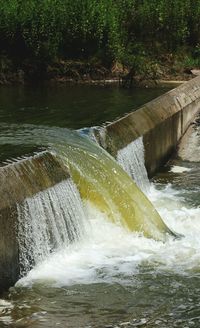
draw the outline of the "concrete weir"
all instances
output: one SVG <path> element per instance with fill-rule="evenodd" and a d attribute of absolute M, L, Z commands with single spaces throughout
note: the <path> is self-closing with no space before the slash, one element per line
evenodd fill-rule
<path fill-rule="evenodd" d="M 95 133 L 100 145 L 115 157 L 117 157 L 117 152 L 124 148 L 136 139 L 142 136 L 145 150 L 145 165 L 149 176 L 151 177 L 160 166 L 164 164 L 171 154 L 175 151 L 177 144 L 186 131 L 191 122 L 193 121 L 195 116 L 200 109 L 200 77 L 197 77 L 164 94 L 148 103 L 147 103 L 136 111 L 132 112 L 117 120 L 106 125 Z"/>
<path fill-rule="evenodd" d="M 0 233 L 0 292 L 8 288 L 14 284 L 19 277 L 19 248 L 17 234 L 18 236 L 17 205 L 24 201 L 26 198 L 31 197 L 40 191 L 44 190 L 53 186 L 63 180 L 68 178 L 69 176 L 67 171 L 50 152 L 42 152 L 41 153 L 14 163 L 12 163 L 0 168 L 0 184 L 1 188 L 0 195 L 0 220 L 1 224 Z"/>
<path fill-rule="evenodd" d="M 116 157 L 119 150 L 124 148 L 139 137 L 143 137 L 145 152 L 145 160 L 146 166 L 149 176 L 153 175 L 156 170 L 167 160 L 176 147 L 178 142 L 187 129 L 193 119 L 200 108 L 200 76 L 186 83 L 185 83 L 154 100 L 146 104 L 138 110 L 127 115 L 107 125 L 96 131 L 96 136 L 100 144 L 110 153 Z M 35 195 L 39 192 L 54 186 L 60 182 L 69 178 L 69 174 L 66 167 L 63 166 L 55 156 L 48 152 L 43 152 L 28 158 L 0 167 L 0 227 L 0 292 L 13 285 L 19 277 L 19 247 L 17 238 L 18 230 L 18 219 L 17 206 L 21 204 L 24 200 Z"/>

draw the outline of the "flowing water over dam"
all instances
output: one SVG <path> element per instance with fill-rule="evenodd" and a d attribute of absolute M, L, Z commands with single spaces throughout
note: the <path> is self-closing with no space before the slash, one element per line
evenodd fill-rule
<path fill-rule="evenodd" d="M 24 200 L 17 208 L 21 229 L 19 229 L 19 241 L 24 234 L 27 241 L 20 244 L 22 278 L 0 299 L 0 327 L 112 327 L 199 327 L 200 322 L 199 297 L 200 267 L 200 243 L 199 239 L 200 227 L 199 219 L 200 213 L 200 185 L 198 181 L 200 174 L 200 163 L 177 160 L 157 175 L 153 182 L 149 182 L 144 164 L 143 142 L 141 137 L 117 154 L 121 169 L 110 156 L 84 135 L 89 130 L 83 130 L 78 133 L 62 128 L 19 124 L 5 124 L 1 124 L 0 145 L 9 145 L 14 148 L 19 146 L 47 149 L 66 165 L 73 177 Z M 147 214 L 142 212 L 142 208 L 135 209 L 135 204 L 140 201 L 146 208 L 153 225 L 153 230 L 148 227 L 146 235 L 155 233 L 154 239 L 148 238 L 142 234 L 143 229 L 133 229 L 128 222 L 132 214 L 131 223 L 138 215 L 141 223 Z M 135 178 L 137 184 L 155 206 L 155 211 L 147 198 L 137 188 L 128 176 Z M 170 229 L 185 236 L 181 238 L 174 238 L 170 233 Z M 129 204 L 128 208 L 121 210 L 123 203 Z M 200 136 L 196 134 L 197 141 Z"/>

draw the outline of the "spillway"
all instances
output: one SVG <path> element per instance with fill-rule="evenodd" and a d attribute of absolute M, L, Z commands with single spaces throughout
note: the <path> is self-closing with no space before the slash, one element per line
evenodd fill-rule
<path fill-rule="evenodd" d="M 132 231 L 144 234 L 145 236 L 163 240 L 166 238 L 166 234 L 174 235 L 163 221 L 151 203 L 148 199 L 128 175 L 117 163 L 110 155 L 97 144 L 86 136 L 74 131 L 70 131 L 66 129 L 57 129 L 56 131 L 52 129 L 38 129 L 39 128 L 27 127 L 27 135 L 26 142 L 30 142 L 30 138 L 36 143 L 48 146 L 50 151 L 62 162 L 62 165 L 67 167 L 74 182 L 79 191 L 83 201 L 89 201 L 107 216 L 109 220 L 123 226 Z M 143 179 L 144 169 L 144 165 L 138 165 L 137 158 L 133 165 L 138 168 L 138 173 L 143 184 L 148 182 L 147 175 Z M 11 135 L 6 138 L 4 133 L 4 142 L 12 142 L 17 143 L 21 133 L 20 128 L 18 132 L 14 131 L 15 135 L 13 139 Z"/>
<path fill-rule="evenodd" d="M 7 233 L 0 236 L 1 250 L 4 241 L 9 248 L 13 247 L 14 253 L 7 253 L 11 260 L 9 270 L 5 268 L 4 272 L 14 272 L 15 260 L 19 258 L 20 278 L 0 302 L 0 325 L 14 327 L 49 327 L 92 328 L 144 326 L 155 327 L 198 327 L 199 323 L 198 305 L 199 301 L 199 231 L 199 164 L 176 159 L 167 167 L 150 184 L 145 167 L 153 166 L 148 173 L 152 174 L 157 166 L 174 146 L 192 118 L 190 109 L 195 104 L 193 113 L 198 110 L 198 89 L 195 82 L 190 84 L 194 94 L 186 95 L 187 86 L 180 89 L 180 94 L 177 99 L 174 92 L 164 97 L 164 102 L 169 107 L 160 109 L 161 100 L 154 101 L 155 111 L 150 115 L 151 103 L 142 110 L 104 128 L 105 138 L 99 142 L 115 156 L 116 160 L 94 141 L 99 139 L 97 134 L 90 139 L 92 132 L 89 128 L 77 132 L 63 128 L 26 124 L 11 124 L 1 123 L 0 138 L 0 145 L 11 145 L 13 149 L 20 150 L 22 145 L 27 149 L 31 147 L 45 149 L 43 158 L 38 152 L 30 158 L 12 158 L 6 161 L 0 173 L 1 184 L 4 191 L 0 200 L 4 231 L 9 232 L 9 227 L 15 227 L 11 234 Z M 136 117 L 143 117 L 143 124 L 136 123 Z M 174 231 L 181 233 L 184 237 L 179 239 Z M 161 133 L 162 138 L 156 139 L 157 133 Z M 199 133 L 195 133 L 194 138 L 198 138 Z M 1 256 L 2 261 L 7 260 Z"/>

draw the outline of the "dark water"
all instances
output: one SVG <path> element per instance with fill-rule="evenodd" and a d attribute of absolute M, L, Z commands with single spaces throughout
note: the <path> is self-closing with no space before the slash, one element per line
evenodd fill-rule
<path fill-rule="evenodd" d="M 22 86 L 16 87 L 0 87 L 0 129 L 2 124 L 15 124 L 17 126 L 25 124 L 62 127 L 77 129 L 99 125 L 107 121 L 111 121 L 120 116 L 137 108 L 147 102 L 167 91 L 167 89 L 160 88 L 150 89 L 135 89 L 127 90 L 121 89 L 115 86 L 100 87 L 96 86 L 58 85 L 58 86 L 44 86 L 26 87 Z M 23 137 L 21 145 L 17 148 L 7 144 L 0 145 L 0 161 L 2 162 L 9 158 L 14 158 L 23 155 L 28 155 L 39 149 L 33 145 L 23 145 Z"/>
<path fill-rule="evenodd" d="M 75 129 L 96 125 L 100 125 L 105 122 L 114 120 L 115 118 L 133 110 L 163 93 L 168 90 L 159 88 L 151 89 L 137 89 L 126 90 L 111 86 L 104 87 L 92 86 L 61 86 L 43 87 L 0 87 L 0 122 L 19 124 L 25 124 L 44 125 L 70 128 Z"/>
<path fill-rule="evenodd" d="M 199 277 L 193 277 L 156 273 L 155 271 L 143 270 L 143 272 L 132 278 L 132 285 L 128 286 L 123 286 L 123 284 L 108 284 L 104 283 L 83 285 L 75 285 L 71 287 L 55 288 L 36 286 L 30 289 L 14 291 L 11 295 L 13 308 L 5 310 L 4 317 L 12 318 L 7 324 L 10 327 L 52 327 L 90 327 L 94 328 L 107 327 L 149 327 L 153 328 L 158 327 L 177 327 L 181 328 L 192 327 L 198 328 L 200 321 L 200 310 L 198 306 L 200 299 Z M 5 323 L 2 327 L 6 327 L 6 318 Z"/>

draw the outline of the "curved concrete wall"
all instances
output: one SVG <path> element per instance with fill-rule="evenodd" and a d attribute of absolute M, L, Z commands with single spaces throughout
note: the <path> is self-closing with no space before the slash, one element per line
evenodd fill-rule
<path fill-rule="evenodd" d="M 122 149 L 137 138 L 143 135 L 143 139 L 145 151 L 145 163 L 149 176 L 152 176 L 155 172 L 169 157 L 176 148 L 178 142 L 187 129 L 196 114 L 200 109 L 200 76 L 194 79 L 189 81 L 146 104 L 138 110 L 127 115 L 105 126 L 97 132 L 96 130 L 96 135 L 99 142 L 105 149 L 115 157 L 120 149 Z"/>
<path fill-rule="evenodd" d="M 42 153 L 18 162 L 1 167 L 0 168 L 0 184 L 1 188 L 0 197 L 0 272 L 0 292 L 12 286 L 19 279 L 19 254 L 17 234 L 18 230 L 18 223 L 17 204 L 20 204 L 25 198 L 30 197 L 41 191 L 53 186 L 63 180 L 68 178 L 69 175 L 65 167 L 62 166 L 54 156 L 47 152 L 42 152 Z"/>

